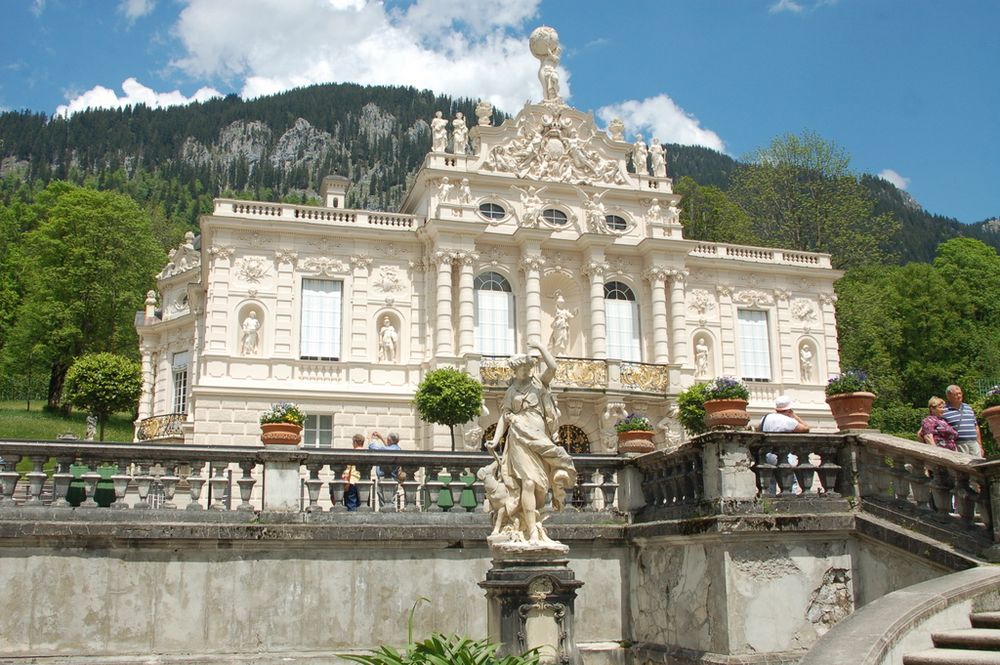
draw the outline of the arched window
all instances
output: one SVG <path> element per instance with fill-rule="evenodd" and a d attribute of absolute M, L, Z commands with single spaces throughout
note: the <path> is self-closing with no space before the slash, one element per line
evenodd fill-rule
<path fill-rule="evenodd" d="M 605 284 L 605 310 L 607 334 L 607 357 L 630 361 L 641 361 L 639 315 L 635 294 L 628 286 L 620 282 L 614 281 Z"/>
<path fill-rule="evenodd" d="M 479 275 L 474 282 L 475 292 L 475 339 L 477 352 L 484 355 L 508 356 L 514 354 L 514 299 L 510 284 L 503 276 L 495 272 L 487 272 Z"/>
<path fill-rule="evenodd" d="M 628 227 L 627 221 L 622 217 L 618 215 L 605 215 L 605 224 L 610 230 L 617 231 L 625 231 Z"/>
<path fill-rule="evenodd" d="M 560 210 L 552 208 L 544 210 L 541 214 L 543 221 L 550 224 L 559 226 L 567 224 L 568 220 L 567 214 Z"/>

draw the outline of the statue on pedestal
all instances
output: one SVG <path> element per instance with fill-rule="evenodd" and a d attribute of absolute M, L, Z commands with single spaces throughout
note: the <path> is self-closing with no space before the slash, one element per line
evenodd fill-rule
<path fill-rule="evenodd" d="M 379 361 L 391 363 L 395 361 L 398 341 L 398 334 L 395 328 L 392 324 L 388 316 L 383 318 L 383 322 L 379 332 L 379 351 L 378 353 Z"/>
<path fill-rule="evenodd" d="M 260 323 L 255 312 L 251 311 L 242 323 L 242 334 L 241 347 L 243 355 L 256 355 L 258 351 Z"/>
<path fill-rule="evenodd" d="M 456 112 L 455 116 L 452 122 L 453 132 L 453 153 L 457 155 L 465 155 L 468 141 L 468 129 L 463 112 Z"/>
<path fill-rule="evenodd" d="M 563 101 L 560 95 L 560 89 L 558 68 L 561 51 L 557 32 L 549 26 L 543 26 L 534 30 L 529 38 L 529 46 L 532 54 L 541 61 L 538 76 L 542 87 L 543 97 L 543 102 L 561 104 Z"/>
<path fill-rule="evenodd" d="M 549 343 L 549 348 L 553 354 L 558 355 L 564 354 L 569 346 L 569 321 L 575 317 L 576 312 L 569 310 L 566 306 L 566 302 L 564 297 L 560 291 L 556 291 L 555 295 L 556 307 L 555 315 L 551 325 L 552 331 Z"/>
<path fill-rule="evenodd" d="M 447 145 L 447 129 L 448 123 L 447 119 L 443 118 L 441 111 L 436 111 L 435 116 L 430 123 L 432 138 L 432 145 L 431 150 L 434 152 L 445 152 Z"/>
<path fill-rule="evenodd" d="M 546 534 L 540 512 L 551 490 L 554 510 L 562 510 L 567 490 L 575 486 L 577 475 L 572 459 L 567 451 L 556 443 L 559 413 L 550 386 L 556 371 L 556 360 L 547 349 L 534 341 L 527 345 L 540 354 L 544 366 L 539 373 L 532 373 L 534 362 L 527 354 L 516 354 L 508 362 L 514 374 L 500 408 L 500 417 L 493 439 L 487 446 L 496 459 L 482 471 L 489 501 L 494 513 L 494 528 L 489 540 L 491 548 L 516 551 L 534 549 L 568 551 L 566 546 L 550 539 Z M 506 444 L 500 457 L 497 448 L 506 433 Z"/>
<path fill-rule="evenodd" d="M 637 134 L 633 145 L 632 156 L 634 166 L 636 175 L 649 175 L 647 160 L 648 154 L 648 150 L 641 134 Z"/>
<path fill-rule="evenodd" d="M 665 150 L 658 139 L 654 138 L 648 152 L 649 152 L 653 176 L 662 178 L 666 176 L 666 157 Z"/>

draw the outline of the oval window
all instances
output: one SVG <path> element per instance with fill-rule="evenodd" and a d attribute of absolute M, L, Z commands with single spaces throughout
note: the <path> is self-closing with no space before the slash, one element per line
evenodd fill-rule
<path fill-rule="evenodd" d="M 541 215 L 542 219 L 549 224 L 560 225 L 564 225 L 568 222 L 568 218 L 566 214 L 559 210 L 550 208 L 543 211 Z"/>
<path fill-rule="evenodd" d="M 487 202 L 488 203 L 482 203 L 479 207 L 479 213 L 485 218 L 491 220 L 498 220 L 503 219 L 506 215 L 506 210 L 501 206 L 499 204 Z"/>
<path fill-rule="evenodd" d="M 627 222 L 623 217 L 616 215 L 606 215 L 605 220 L 606 226 L 610 229 L 616 231 L 623 231 L 627 230 Z"/>

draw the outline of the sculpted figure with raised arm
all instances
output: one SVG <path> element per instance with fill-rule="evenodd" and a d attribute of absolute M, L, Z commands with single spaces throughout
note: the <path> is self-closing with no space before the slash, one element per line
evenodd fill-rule
<path fill-rule="evenodd" d="M 575 486 L 577 475 L 572 459 L 567 451 L 556 443 L 559 413 L 550 386 L 556 372 L 556 359 L 541 345 L 531 341 L 528 346 L 538 352 L 542 361 L 539 373 L 533 372 L 534 361 L 528 354 L 513 355 L 508 362 L 514 374 L 500 408 L 500 418 L 492 441 L 486 444 L 496 460 L 483 471 L 497 481 L 490 493 L 491 504 L 505 509 L 498 510 L 490 543 L 492 547 L 512 547 L 516 549 L 564 549 L 564 545 L 550 539 L 546 534 L 540 512 L 551 490 L 554 510 L 561 510 L 564 505 L 567 490 Z M 496 452 L 505 434 L 506 442 L 501 457 Z"/>

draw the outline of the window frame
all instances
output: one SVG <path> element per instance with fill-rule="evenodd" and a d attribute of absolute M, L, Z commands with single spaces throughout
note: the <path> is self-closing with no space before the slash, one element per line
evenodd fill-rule
<path fill-rule="evenodd" d="M 343 355 L 343 346 L 344 324 L 343 326 L 345 285 L 343 279 L 323 279 L 315 277 L 303 277 L 300 284 L 300 290 L 298 356 L 300 360 L 323 361 L 339 362 Z M 307 340 L 306 306 L 311 296 L 307 296 L 307 286 L 308 282 L 336 285 L 335 289 L 329 293 L 337 293 L 337 309 L 333 314 L 331 321 L 332 325 L 319 324 L 311 327 L 336 331 L 327 337 L 321 333 L 315 338 L 310 336 Z M 306 345 L 316 345 L 315 349 L 320 353 L 306 353 L 313 350 Z M 320 315 L 326 314 L 321 308 L 317 308 Z M 315 302 L 322 302 L 322 297 L 317 297 Z M 324 348 L 323 344 L 330 344 L 329 348 Z M 322 352 L 328 350 L 332 352 L 328 354 Z"/>
<path fill-rule="evenodd" d="M 308 414 L 304 422 L 302 435 L 304 447 L 315 448 L 332 448 L 333 438 L 333 414 Z M 323 419 L 328 419 L 329 423 L 329 427 L 323 427 Z M 315 439 L 311 442 L 309 441 L 310 437 Z M 322 436 L 325 434 L 329 436 Z"/>
<path fill-rule="evenodd" d="M 190 351 L 174 352 L 171 361 L 171 366 L 172 388 L 173 397 L 172 402 L 172 412 L 188 414 L 188 397 L 190 386 L 190 374 L 189 370 L 190 362 Z"/>
<path fill-rule="evenodd" d="M 749 308 L 737 308 L 736 331 L 738 372 L 742 380 L 752 382 L 772 382 L 774 375 L 770 315 L 768 310 Z M 752 321 L 743 315 L 755 315 L 756 321 Z M 763 367 L 767 371 L 763 374 L 757 374 Z M 762 327 L 764 335 L 758 334 Z"/>
<path fill-rule="evenodd" d="M 629 362 L 643 362 L 640 309 L 636 292 L 626 283 L 615 279 L 604 283 L 604 302 L 607 356 Z M 609 303 L 620 303 L 628 302 L 629 317 L 623 316 L 624 308 L 616 304 L 609 307 Z M 623 322 L 627 319 L 631 331 L 624 328 L 618 329 L 617 322 Z M 625 297 L 608 297 L 616 291 Z"/>
<path fill-rule="evenodd" d="M 511 356 L 516 348 L 516 301 L 510 281 L 502 274 L 494 270 L 486 270 L 476 275 L 474 282 L 474 349 L 478 354 L 490 356 Z M 498 308 L 487 310 L 482 293 L 505 293 L 506 325 L 498 321 L 484 321 L 484 314 L 488 311 L 494 314 L 498 312 Z M 502 288 L 482 288 L 487 284 L 496 284 Z M 496 333 L 501 330 L 505 333 L 501 336 Z M 498 298 L 493 302 L 501 302 Z"/>

